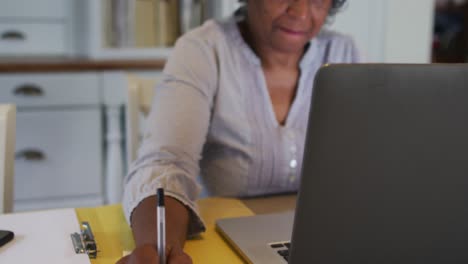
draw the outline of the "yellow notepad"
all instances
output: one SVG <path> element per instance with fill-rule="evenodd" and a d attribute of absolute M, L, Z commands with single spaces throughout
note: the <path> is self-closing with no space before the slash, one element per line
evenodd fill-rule
<path fill-rule="evenodd" d="M 244 216 L 253 215 L 252 211 L 245 206 L 239 199 L 214 198 L 203 199 L 198 202 L 201 215 L 205 222 L 207 230 L 198 238 L 187 241 L 185 246 L 185 250 L 192 258 L 194 263 L 215 264 L 223 263 L 228 264 L 244 263 L 241 259 L 230 247 L 215 230 L 215 221 L 220 218 Z M 88 221 L 92 227 L 95 238 L 99 251 L 97 259 L 91 261 L 92 264 L 113 264 L 122 257 L 123 252 L 130 252 L 134 247 L 134 240 L 130 228 L 125 219 L 120 205 L 112 205 L 93 208 L 80 208 L 76 209 L 77 214 L 79 221 Z"/>

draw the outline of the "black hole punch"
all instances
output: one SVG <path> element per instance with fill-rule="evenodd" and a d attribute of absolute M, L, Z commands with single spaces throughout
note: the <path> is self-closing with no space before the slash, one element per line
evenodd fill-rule
<path fill-rule="evenodd" d="M 271 244 L 269 245 L 273 248 L 282 248 L 283 246 L 283 244 L 281 243 L 277 243 L 273 244 Z"/>

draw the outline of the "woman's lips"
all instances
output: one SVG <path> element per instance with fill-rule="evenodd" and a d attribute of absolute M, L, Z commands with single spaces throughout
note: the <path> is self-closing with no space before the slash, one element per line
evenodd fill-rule
<path fill-rule="evenodd" d="M 279 27 L 280 30 L 288 34 L 295 36 L 302 36 L 307 35 L 307 32 L 306 31 L 298 30 L 291 29 L 283 27 Z"/>

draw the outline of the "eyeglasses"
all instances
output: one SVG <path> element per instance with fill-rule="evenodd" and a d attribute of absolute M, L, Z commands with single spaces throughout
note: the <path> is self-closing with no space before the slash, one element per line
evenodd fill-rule
<path fill-rule="evenodd" d="M 311 7 L 312 6 L 316 8 L 321 9 L 325 8 L 328 5 L 326 5 L 329 0 L 307 0 L 307 1 Z M 279 4 L 279 3 L 291 5 L 296 2 L 302 0 L 269 0 L 271 1 Z"/>

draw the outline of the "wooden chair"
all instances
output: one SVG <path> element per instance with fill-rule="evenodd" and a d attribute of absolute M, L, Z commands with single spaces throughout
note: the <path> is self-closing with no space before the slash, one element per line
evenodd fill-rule
<path fill-rule="evenodd" d="M 141 141 L 141 131 L 143 131 L 143 120 L 149 113 L 154 93 L 154 87 L 157 81 L 154 79 L 145 78 L 131 74 L 128 74 L 127 78 L 128 82 L 126 115 L 126 153 L 127 165 L 131 164 L 131 162 L 135 160 L 137 156 L 137 151 Z"/>
<path fill-rule="evenodd" d="M 16 136 L 15 138 L 16 126 L 16 109 L 15 105 L 7 104 L 0 104 L 0 214 L 13 212 L 13 194 L 14 172 L 14 160 L 15 144 Z"/>

